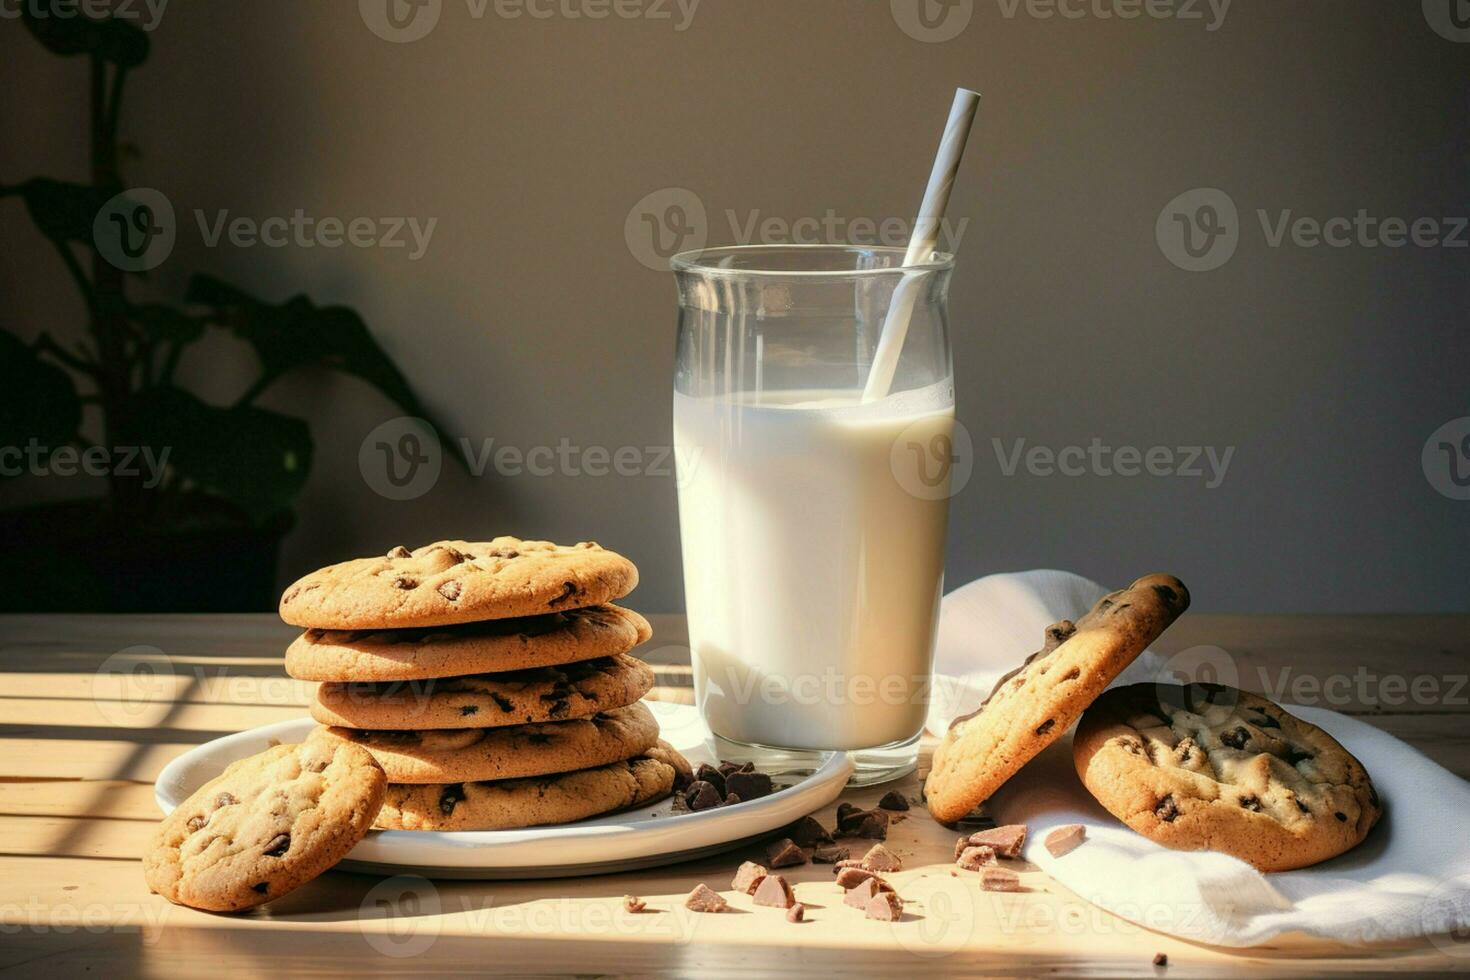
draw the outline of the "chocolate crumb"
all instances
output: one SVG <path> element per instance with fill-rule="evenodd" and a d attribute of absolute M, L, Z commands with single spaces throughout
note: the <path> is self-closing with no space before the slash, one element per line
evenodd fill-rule
<path fill-rule="evenodd" d="M 807 863 L 807 858 L 804 852 L 789 838 L 783 838 L 768 846 L 767 853 L 769 867 L 776 868 L 794 866 Z"/>
<path fill-rule="evenodd" d="M 1155 967 L 1167 967 L 1168 963 L 1168 957 L 1166 953 L 1159 952 L 1154 955 L 1152 962 Z"/>
<path fill-rule="evenodd" d="M 891 811 L 906 811 L 910 809 L 910 805 L 907 799 L 895 790 L 889 790 L 880 800 L 877 805 L 883 809 Z"/>
<path fill-rule="evenodd" d="M 642 913 L 646 908 L 646 903 L 635 896 L 631 895 L 625 895 L 622 900 L 623 908 L 627 913 Z"/>
<path fill-rule="evenodd" d="M 846 847 L 832 845 L 816 847 L 813 851 L 811 860 L 815 863 L 836 864 L 849 858 L 850 850 Z"/>
<path fill-rule="evenodd" d="M 1086 834 L 1085 827 L 1080 824 L 1071 824 L 1055 828 L 1048 833 L 1044 841 L 1044 845 L 1053 857 L 1060 857 L 1072 851 L 1085 841 Z"/>
<path fill-rule="evenodd" d="M 699 883 L 685 899 L 685 907 L 696 912 L 713 913 L 723 912 L 729 905 L 723 897 L 703 883 Z"/>
<path fill-rule="evenodd" d="M 786 834 L 800 847 L 817 847 L 821 845 L 829 845 L 834 843 L 833 837 L 816 819 L 809 815 L 800 818 L 786 828 Z"/>
<path fill-rule="evenodd" d="M 800 923 L 805 921 L 805 912 L 806 906 L 799 901 L 786 910 L 786 918 L 787 922 Z"/>

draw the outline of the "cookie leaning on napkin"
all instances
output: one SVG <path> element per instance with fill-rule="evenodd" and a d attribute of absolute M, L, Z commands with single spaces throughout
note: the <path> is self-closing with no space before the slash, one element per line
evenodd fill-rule
<path fill-rule="evenodd" d="M 640 700 L 653 684 L 652 670 L 627 652 L 652 636 L 644 617 L 609 603 L 629 593 L 639 579 L 633 563 L 590 542 L 570 547 L 505 537 L 486 542 L 449 541 L 330 566 L 299 579 L 281 597 L 280 616 L 306 631 L 286 653 L 289 675 L 321 682 L 310 712 L 321 724 L 302 746 L 282 746 L 233 764 L 164 819 L 144 859 L 149 887 L 173 901 L 211 910 L 234 911 L 267 902 L 306 882 L 342 858 L 372 827 L 417 830 L 490 830 L 575 821 L 662 799 L 691 772 L 688 761 L 659 737 L 658 724 Z"/>
<path fill-rule="evenodd" d="M 1329 735 L 1263 698 L 1216 684 L 1142 684 L 1103 692 L 1123 670 L 1188 607 L 1189 595 L 1182 583 L 1170 576 L 1152 574 L 1102 598 L 1076 624 L 1065 620 L 1047 628 L 1043 648 L 999 681 L 979 710 L 953 720 L 935 754 L 926 790 L 930 811 L 942 822 L 958 820 L 989 797 L 1012 775 L 1081 719 L 1073 747 L 1076 769 L 1086 788 L 1107 809 L 1134 830 L 1167 847 L 1186 850 L 1212 849 L 1239 857 L 1264 872 L 1303 867 L 1340 854 L 1361 842 L 1382 814 L 1381 804 L 1362 765 Z"/>

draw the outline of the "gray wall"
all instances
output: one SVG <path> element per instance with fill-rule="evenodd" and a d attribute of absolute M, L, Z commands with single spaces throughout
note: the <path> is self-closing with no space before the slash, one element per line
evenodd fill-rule
<path fill-rule="evenodd" d="M 631 208 L 652 191 L 687 188 L 705 209 L 709 243 L 733 240 L 728 216 L 904 218 L 914 209 L 953 86 L 977 87 L 986 97 L 950 210 L 965 226 L 952 294 L 960 417 L 975 443 L 973 477 L 953 502 L 949 582 L 1009 568 L 1064 566 L 1112 583 L 1155 569 L 1180 574 L 1203 610 L 1466 611 L 1470 505 L 1420 455 L 1432 431 L 1470 413 L 1466 231 L 1456 247 L 1271 244 L 1258 216 L 1446 218 L 1466 215 L 1470 46 L 1436 34 L 1418 0 L 1235 0 L 1220 23 L 1201 1 L 1202 20 L 1038 17 L 1006 0 L 961 2 L 971 19 L 950 41 L 924 42 L 904 33 L 906 0 L 701 0 L 688 23 L 671 0 L 668 19 L 509 18 L 447 0 L 431 33 L 408 44 L 379 39 L 349 1 L 169 4 L 153 32 L 153 61 L 131 79 L 123 131 L 138 150 L 130 182 L 164 191 L 178 213 L 178 245 L 151 280 L 163 294 L 179 290 L 193 269 L 225 275 L 278 299 L 297 291 L 356 306 L 453 434 L 500 445 L 667 446 L 674 315 L 671 279 L 642 266 L 624 234 Z M 286 380 L 265 404 L 311 414 L 318 458 L 283 560 L 283 580 L 325 561 L 450 534 L 594 538 L 637 559 L 644 576 L 634 606 L 673 611 L 683 606 L 673 480 L 657 476 L 469 476 L 447 466 L 429 493 L 389 502 L 359 474 L 363 437 L 398 412 L 356 381 L 315 375 Z M 84 175 L 82 66 L 48 56 L 14 24 L 0 25 L 0 179 Z M 413 261 L 405 248 L 245 248 L 204 243 L 193 214 L 289 215 L 298 208 L 313 216 L 437 218 L 426 254 Z M 1095 436 L 1108 445 L 1235 448 L 1220 485 L 1185 476 L 1005 475 L 994 445 L 1086 446 Z M 0 287 L 6 325 L 68 333 L 81 315 L 68 283 L 13 201 L 0 206 Z M 1234 255 L 1212 272 L 1176 268 L 1155 235 L 1161 212 L 1176 194 L 1220 188 L 1239 211 Z M 227 398 L 251 373 L 246 353 L 218 337 L 185 364 L 205 391 Z M 84 492 L 76 481 L 26 480 L 0 488 L 0 503 Z"/>

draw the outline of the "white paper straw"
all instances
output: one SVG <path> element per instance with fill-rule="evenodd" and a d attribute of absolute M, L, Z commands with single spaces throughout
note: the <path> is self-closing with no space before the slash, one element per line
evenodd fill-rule
<path fill-rule="evenodd" d="M 904 260 L 906 266 L 924 262 L 936 248 L 941 224 L 980 99 L 978 93 L 960 87 L 956 92 Z M 905 275 L 895 289 L 881 332 L 863 394 L 863 402 L 879 399 L 888 394 L 907 332 L 920 281 L 914 275 Z"/>

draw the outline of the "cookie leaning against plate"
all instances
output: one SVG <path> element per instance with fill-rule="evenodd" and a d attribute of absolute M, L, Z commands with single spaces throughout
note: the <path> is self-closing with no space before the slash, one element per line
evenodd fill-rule
<path fill-rule="evenodd" d="M 638 583 L 636 567 L 625 558 L 588 541 L 569 547 L 543 541 L 529 541 L 500 536 L 488 542 L 442 541 L 413 550 L 397 546 L 382 557 L 357 559 L 332 565 L 299 578 L 282 596 L 278 612 L 285 622 L 307 628 L 360 630 L 448 625 L 497 618 L 531 616 L 606 603 L 628 594 Z"/>
<path fill-rule="evenodd" d="M 301 745 L 278 745 L 261 754 L 236 761 L 185 800 L 160 823 L 144 855 L 144 876 L 150 888 L 172 902 L 210 911 L 237 911 L 276 899 L 320 875 L 346 855 L 369 831 L 384 799 L 387 780 L 381 767 L 360 746 L 311 740 Z"/>
<path fill-rule="evenodd" d="M 636 702 L 654 685 L 654 672 L 646 664 L 626 654 L 558 666 L 514 672 L 378 684 L 320 683 L 310 715 L 321 724 L 363 729 L 451 729 L 496 727 L 582 718 Z"/>
<path fill-rule="evenodd" d="M 669 744 L 660 741 L 643 755 L 604 766 L 534 778 L 441 785 L 390 785 L 377 824 L 378 828 L 441 831 L 496 830 L 571 822 L 626 809 L 664 798 L 672 792 L 677 769 L 690 766 Z"/>
<path fill-rule="evenodd" d="M 358 631 L 309 629 L 289 645 L 286 655 L 286 671 L 293 678 L 315 681 L 370 682 L 423 679 L 516 670 L 557 665 L 625 653 L 649 639 L 653 633 L 647 621 L 638 613 L 613 605 L 601 605 L 532 617 L 510 618 L 440 627 Z"/>
<path fill-rule="evenodd" d="M 1065 620 L 1047 628 L 1043 649 L 1027 658 L 1019 668 L 1003 677 L 977 711 L 954 719 L 937 748 L 924 789 L 931 814 L 941 822 L 956 822 L 987 798 L 1036 754 L 1062 735 L 1100 693 L 1189 606 L 1189 594 L 1183 584 L 1172 576 L 1156 574 L 1140 578 L 1126 588 L 1103 597 L 1075 624 Z"/>
<path fill-rule="evenodd" d="M 361 745 L 373 755 L 393 783 L 447 783 L 532 777 L 610 764 L 643 754 L 658 741 L 658 726 L 649 709 L 640 702 L 583 719 L 499 728 L 407 731 L 361 730 L 341 727 L 319 728 L 314 736 Z"/>
<path fill-rule="evenodd" d="M 1362 764 L 1328 734 L 1263 697 L 1215 684 L 1160 684 L 1136 684 L 1107 691 L 1086 711 L 1074 740 L 1074 761 L 1081 780 L 1103 806 L 1134 830 L 1165 846 L 1183 850 L 1212 850 L 1234 855 L 1262 871 L 1282 871 L 1314 864 L 1345 852 L 1361 842 L 1383 813 L 1380 801 Z"/>

